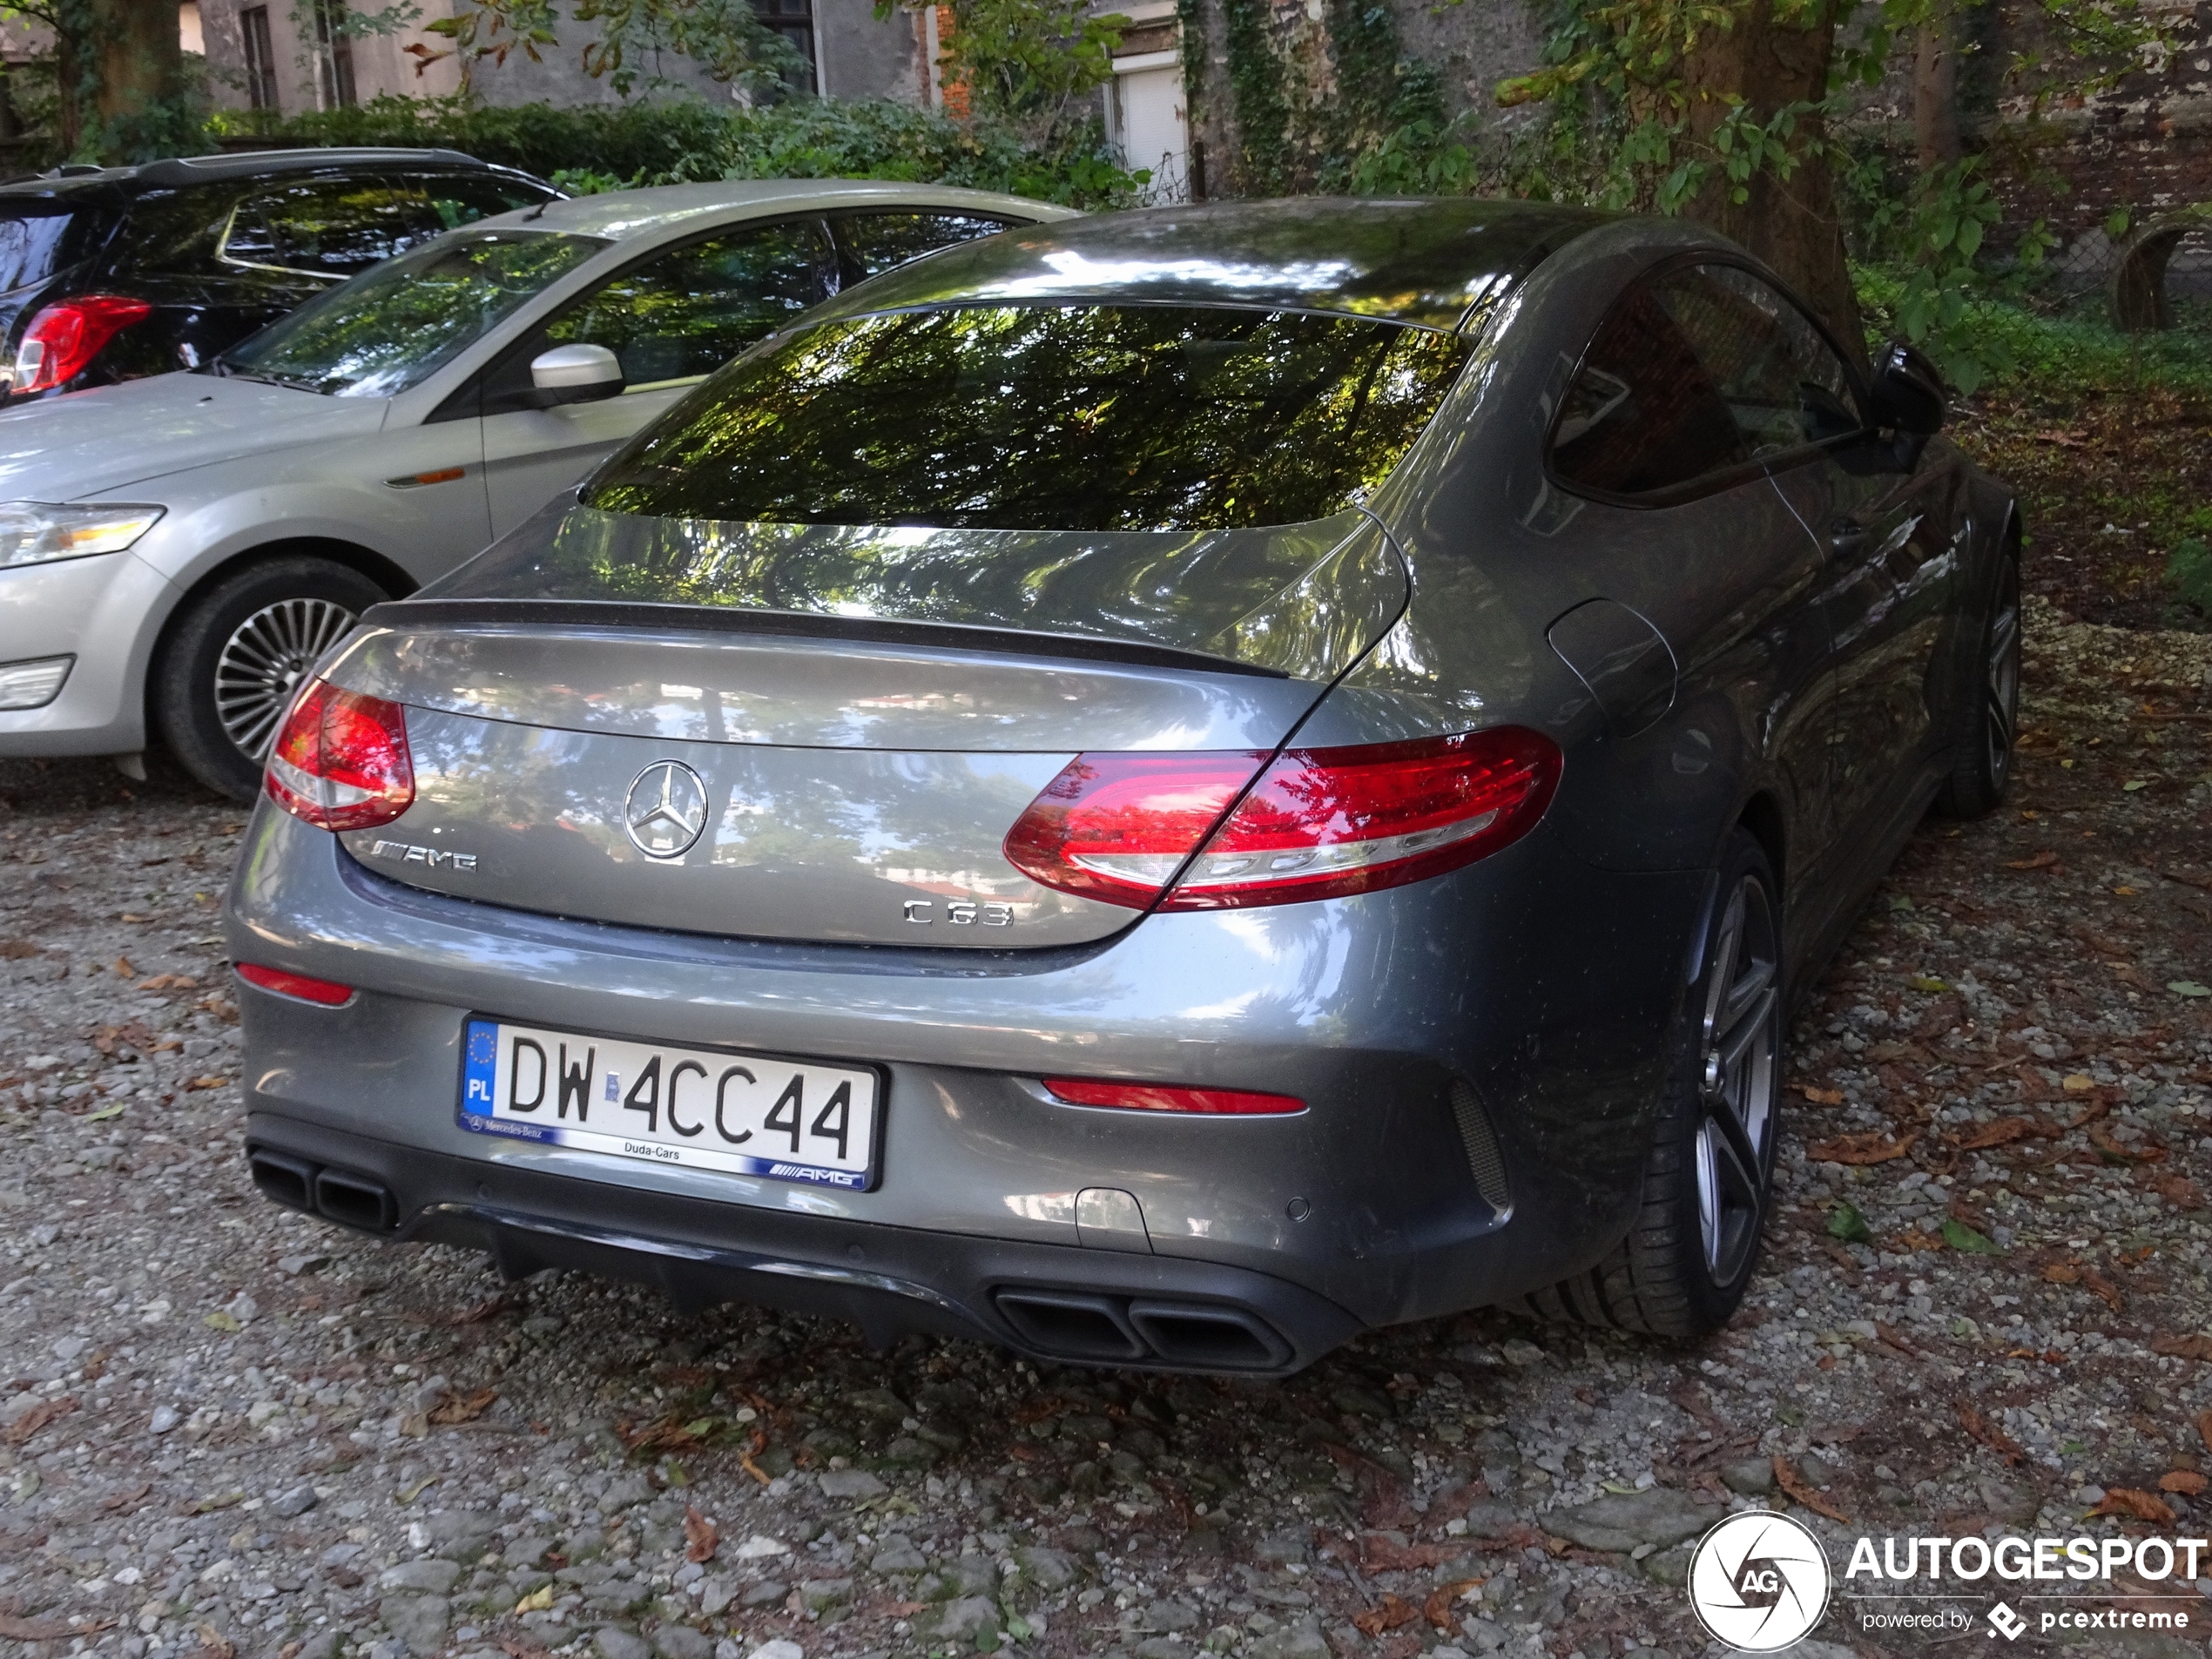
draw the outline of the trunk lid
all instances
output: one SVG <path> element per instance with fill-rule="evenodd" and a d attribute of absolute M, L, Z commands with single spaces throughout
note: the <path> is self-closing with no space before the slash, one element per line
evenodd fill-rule
<path fill-rule="evenodd" d="M 1037 885 L 1006 859 L 1006 832 L 1068 763 L 1083 751 L 1272 751 L 1404 607 L 1406 578 L 1386 537 L 1362 514 L 1277 530 L 1183 536 L 684 524 L 570 509 L 524 529 L 422 598 L 377 609 L 326 672 L 339 685 L 405 705 L 416 782 L 415 803 L 395 823 L 342 838 L 365 867 L 402 882 L 479 900 L 611 923 L 788 941 L 1001 949 L 1085 944 L 1129 925 L 1131 910 Z"/>

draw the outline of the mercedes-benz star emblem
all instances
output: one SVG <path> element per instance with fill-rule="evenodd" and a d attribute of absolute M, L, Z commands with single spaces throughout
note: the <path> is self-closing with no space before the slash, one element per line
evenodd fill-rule
<path fill-rule="evenodd" d="M 624 817 L 628 836 L 642 852 L 658 860 L 680 857 L 698 841 L 705 826 L 709 805 L 707 790 L 696 771 L 680 761 L 660 760 L 646 767 L 635 779 L 625 799 Z"/>

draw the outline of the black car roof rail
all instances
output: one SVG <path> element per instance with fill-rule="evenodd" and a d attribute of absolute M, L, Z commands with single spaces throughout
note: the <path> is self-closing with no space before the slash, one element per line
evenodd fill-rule
<path fill-rule="evenodd" d="M 441 147 L 413 148 L 393 146 L 334 146 L 234 152 L 206 156 L 165 158 L 141 165 L 135 170 L 138 180 L 156 185 L 185 184 L 211 179 L 368 163 L 435 163 L 441 165 L 486 169 L 491 165 L 465 152 Z"/>

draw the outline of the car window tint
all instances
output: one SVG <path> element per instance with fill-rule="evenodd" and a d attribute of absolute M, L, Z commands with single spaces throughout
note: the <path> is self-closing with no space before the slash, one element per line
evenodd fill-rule
<path fill-rule="evenodd" d="M 1203 531 L 1325 518 L 1362 498 L 1393 469 L 1435 413 L 1470 351 L 1467 338 L 1363 318 L 1171 306 L 969 306 L 858 317 L 823 324 L 743 357 L 616 458 L 593 484 L 591 504 L 609 510 L 690 519 L 997 529 Z"/>
<path fill-rule="evenodd" d="M 853 213 L 835 222 L 838 237 L 858 278 L 869 277 L 939 248 L 993 234 L 1008 227 L 1006 221 L 970 213 L 903 212 Z"/>
<path fill-rule="evenodd" d="M 1851 376 L 1839 355 L 1794 303 L 1770 284 L 1740 267 L 1706 266 L 1662 286 L 1662 301 L 1693 342 L 1754 456 L 1764 458 L 1858 431 Z"/>
<path fill-rule="evenodd" d="M 1562 401 L 1552 438 L 1550 467 L 1563 482 L 1610 495 L 1640 495 L 1669 489 L 1750 460 L 1750 450 L 1741 431 L 1661 285 L 1646 284 L 1635 290 L 1602 323 Z"/>
<path fill-rule="evenodd" d="M 600 239 L 509 228 L 486 228 L 424 244 L 353 282 L 335 287 L 220 356 L 220 371 L 333 395 L 389 396 L 416 384 L 556 281 L 607 247 Z"/>
<path fill-rule="evenodd" d="M 495 173 L 438 172 L 401 175 L 391 182 L 408 226 L 407 235 L 416 240 L 550 199 L 551 192 L 523 180 Z"/>
<path fill-rule="evenodd" d="M 45 280 L 86 256 L 112 219 L 111 212 L 63 202 L 30 199 L 0 204 L 0 293 Z"/>
<path fill-rule="evenodd" d="M 266 188 L 239 204 L 222 251 L 229 260 L 334 277 L 351 276 L 390 256 L 407 241 L 407 227 L 393 191 L 380 179 L 321 179 L 302 180 Z"/>
<path fill-rule="evenodd" d="M 830 242 L 819 224 L 811 219 L 745 227 L 671 250 L 626 272 L 577 301 L 546 325 L 540 347 L 585 343 L 604 346 L 615 354 L 631 388 L 705 375 L 833 290 Z"/>

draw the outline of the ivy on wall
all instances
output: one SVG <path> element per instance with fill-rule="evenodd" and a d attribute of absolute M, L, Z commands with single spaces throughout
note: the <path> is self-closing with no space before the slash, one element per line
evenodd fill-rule
<path fill-rule="evenodd" d="M 1209 194 L 1259 196 L 1453 186 L 1454 182 L 1429 176 L 1455 150 L 1439 78 L 1432 67 L 1405 57 L 1390 7 L 1366 0 L 1215 0 L 1224 63 L 1221 75 L 1211 76 L 1207 55 L 1208 7 L 1199 0 L 1181 0 L 1187 85 L 1194 91 L 1194 124 L 1212 136 L 1206 158 Z M 1209 121 L 1204 99 L 1222 98 L 1221 119 Z"/>

